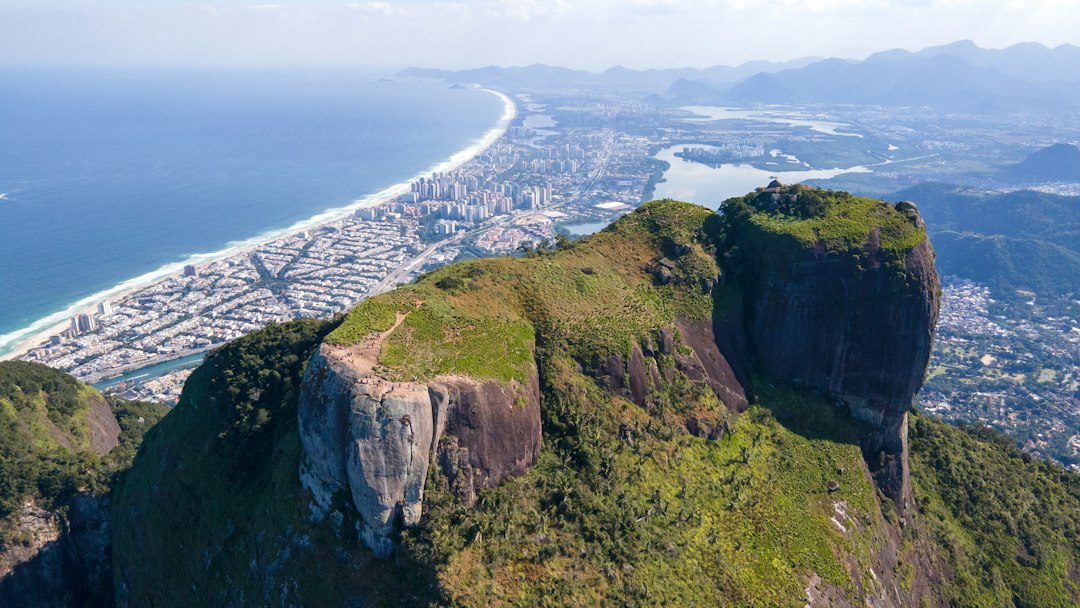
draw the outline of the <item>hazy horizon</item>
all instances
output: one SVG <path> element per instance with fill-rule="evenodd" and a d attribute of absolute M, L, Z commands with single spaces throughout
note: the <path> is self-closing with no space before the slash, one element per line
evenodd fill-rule
<path fill-rule="evenodd" d="M 64 65 L 210 67 L 278 67 L 301 66 L 358 67 L 387 70 L 413 66 L 452 69 L 543 63 L 599 72 L 614 65 L 643 69 L 737 65 L 753 60 L 785 61 L 810 56 L 862 59 L 876 52 L 898 48 L 913 50 L 970 39 L 983 48 L 1003 48 L 1027 41 L 1053 47 L 1075 41 L 1069 35 L 1080 28 L 1080 0 L 1015 1 L 992 6 L 972 0 L 754 0 L 693 2 L 689 0 L 552 0 L 449 2 L 421 0 L 351 2 L 299 0 L 263 4 L 231 0 L 203 3 L 168 0 L 150 5 L 132 0 L 42 0 L 34 3 L 0 0 L 0 66 Z"/>

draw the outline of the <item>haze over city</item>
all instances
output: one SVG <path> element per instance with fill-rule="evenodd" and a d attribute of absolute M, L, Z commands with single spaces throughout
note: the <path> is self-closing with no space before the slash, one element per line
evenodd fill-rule
<path fill-rule="evenodd" d="M 409 606 L 670 607 L 1080 608 L 1080 0 L 0 0 L 0 608 L 120 608 Z"/>
<path fill-rule="evenodd" d="M 215 66 L 272 66 L 305 65 L 400 67 L 407 65 L 448 68 L 542 63 L 594 70 L 620 65 L 634 68 L 701 67 L 718 64 L 732 65 L 755 59 L 781 61 L 810 55 L 861 59 L 873 52 L 897 47 L 912 50 L 969 38 L 985 48 L 1002 48 L 1029 40 L 1052 46 L 1069 42 L 1069 35 L 1080 27 L 1080 0 L 986 2 L 975 0 L 750 0 L 728 1 L 657 0 L 483 0 L 475 2 L 435 2 L 424 0 L 345 2 L 314 0 L 257 3 L 232 0 L 206 2 L 113 0 L 1 0 L 0 64 L 77 64 Z"/>

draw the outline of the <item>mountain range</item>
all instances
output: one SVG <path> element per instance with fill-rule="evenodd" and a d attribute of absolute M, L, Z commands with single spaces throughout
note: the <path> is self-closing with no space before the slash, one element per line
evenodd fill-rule
<path fill-rule="evenodd" d="M 615 66 L 599 73 L 541 64 L 519 67 L 507 67 L 493 66 L 458 71 L 410 67 L 398 73 L 399 77 L 422 78 L 433 78 L 456 82 L 477 83 L 492 86 L 523 87 L 550 87 L 607 88 L 623 90 L 637 90 L 650 93 L 664 90 L 677 80 L 689 80 L 700 81 L 712 86 L 738 82 L 757 73 L 799 68 L 820 60 L 820 57 L 807 57 L 784 62 L 752 61 L 734 67 L 721 65 L 700 69 L 691 68 L 636 70 L 620 66 Z"/>
<path fill-rule="evenodd" d="M 1003 49 L 984 49 L 967 40 L 914 52 L 899 49 L 877 53 L 861 61 L 835 58 L 804 58 L 782 63 L 752 62 L 735 67 L 717 66 L 703 69 L 635 70 L 618 67 L 599 73 L 540 65 L 506 68 L 492 66 L 475 70 L 451 71 L 410 68 L 401 72 L 399 76 L 440 78 L 449 81 L 524 88 L 568 87 L 640 91 L 656 103 L 821 104 L 864 104 L 894 107 L 927 107 L 942 111 L 969 113 L 1029 113 L 1070 115 L 1080 110 L 1075 100 L 1080 90 L 1080 47 L 1068 44 L 1050 48 L 1037 43 L 1022 43 Z"/>

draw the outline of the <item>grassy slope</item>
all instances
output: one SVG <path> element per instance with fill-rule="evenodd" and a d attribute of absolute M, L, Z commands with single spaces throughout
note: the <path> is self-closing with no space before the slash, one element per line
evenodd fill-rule
<path fill-rule="evenodd" d="M 410 314 L 391 340 L 382 364 L 403 378 L 456 372 L 505 381 L 538 363 L 543 389 L 544 444 L 536 469 L 484 492 L 474 510 L 457 504 L 434 469 L 430 474 L 421 526 L 402 535 L 404 550 L 390 562 L 376 562 L 357 544 L 345 496 L 340 499 L 342 522 L 311 523 L 297 477 L 300 449 L 295 427 L 295 390 L 305 358 L 328 328 L 273 329 L 238 341 L 193 375 L 180 405 L 156 430 L 117 497 L 117 564 L 145 589 L 166 589 L 176 605 L 216 605 L 231 599 L 273 604 L 333 605 L 345 594 L 365 595 L 373 605 L 696 605 L 802 605 L 808 576 L 816 572 L 837 594 L 853 597 L 872 584 L 873 549 L 887 541 L 887 527 L 857 446 L 860 428 L 819 398 L 759 383 L 759 404 L 732 422 L 734 432 L 715 442 L 689 435 L 679 421 L 680 411 L 725 413 L 710 391 L 692 385 L 662 356 L 658 363 L 674 380 L 641 408 L 603 390 L 593 377 L 605 358 L 671 324 L 677 314 L 708 320 L 714 307 L 698 283 L 720 273 L 708 248 L 717 216 L 692 205 L 658 201 L 568 249 L 522 259 L 481 260 L 439 269 L 406 288 L 359 305 L 326 339 L 342 345 L 392 325 L 396 311 Z M 968 597 L 986 565 L 1007 567 L 1009 556 L 986 552 L 977 540 L 966 547 L 973 560 L 950 560 L 959 605 L 980 605 Z M 1009 577 L 1005 591 L 1046 580 L 1044 597 L 1062 597 L 1053 559 Z M 959 520 L 950 512 L 933 527 L 944 564 L 951 535 L 974 534 L 983 522 Z M 676 260 L 676 281 L 657 286 L 641 268 L 664 254 Z M 927 513 L 957 500 L 916 469 Z M 838 501 L 846 502 L 845 533 L 830 521 Z M 919 433 L 916 444 L 924 454 L 938 442 Z M 910 564 L 894 574 L 906 581 L 912 577 Z M 841 487 L 831 495 L 824 485 L 832 479 Z M 172 505 L 169 509 L 144 509 L 145 504 Z M 1029 471 L 1014 472 L 1022 485 Z"/>
<path fill-rule="evenodd" d="M 750 222 L 771 235 L 794 238 L 802 247 L 812 247 L 819 244 L 829 251 L 846 251 L 862 248 L 870 232 L 876 229 L 880 232 L 881 248 L 887 252 L 902 254 L 925 240 L 925 232 L 915 227 L 891 205 L 874 199 L 854 196 L 847 193 L 827 190 L 813 190 L 795 185 L 787 189 L 799 197 L 801 201 L 786 208 L 782 203 L 778 212 L 754 213 Z M 743 203 L 760 211 L 764 205 L 759 196 L 750 194 L 742 198 Z M 808 213 L 803 211 L 809 205 L 820 205 L 821 213 Z"/>
<path fill-rule="evenodd" d="M 522 377 L 533 365 L 533 347 L 538 331 L 548 343 L 556 342 L 573 357 L 586 361 L 616 353 L 628 354 L 632 343 L 656 328 L 671 324 L 676 314 L 707 320 L 711 314 L 711 296 L 701 292 L 698 282 L 720 273 L 713 258 L 702 247 L 698 237 L 710 212 L 704 208 L 662 200 L 605 231 L 558 254 L 543 254 L 530 259 L 486 259 L 448 266 L 394 292 L 360 303 L 327 339 L 334 344 L 351 344 L 392 325 L 395 312 L 409 313 L 405 322 L 391 337 L 381 363 L 402 377 L 425 379 L 441 373 L 460 373 L 486 379 L 505 380 Z M 656 286 L 641 268 L 677 243 L 691 246 L 691 253 L 678 257 L 676 273 L 686 283 Z"/>

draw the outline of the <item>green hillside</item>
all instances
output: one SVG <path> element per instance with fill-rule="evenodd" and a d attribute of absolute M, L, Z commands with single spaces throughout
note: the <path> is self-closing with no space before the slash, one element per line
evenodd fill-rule
<path fill-rule="evenodd" d="M 1026 190 L 997 194 L 980 193 L 944 184 L 926 184 L 904 190 L 887 197 L 891 200 L 911 200 L 917 203 L 938 252 L 938 264 L 942 274 L 967 278 L 993 287 L 997 298 L 1011 299 L 1018 289 L 1031 290 L 1048 299 L 1075 297 L 1080 281 L 1080 197 L 1061 196 Z"/>
<path fill-rule="evenodd" d="M 26 362 L 0 362 L 0 606 L 51 606 L 112 607 L 108 497 L 116 476 L 130 465 L 144 432 L 169 410 L 164 405 L 108 400 L 89 386 L 48 367 Z"/>
<path fill-rule="evenodd" d="M 876 490 L 859 445 L 869 430 L 821 392 L 794 387 L 778 378 L 752 377 L 751 405 L 739 414 L 687 366 L 689 331 L 709 332 L 741 305 L 738 289 L 717 260 L 726 232 L 719 215 L 692 205 L 665 201 L 649 203 L 598 234 L 556 251 L 451 265 L 359 306 L 332 324 L 303 321 L 270 327 L 216 350 L 190 378 L 176 410 L 155 428 L 114 496 L 114 563 L 119 603 L 161 606 L 286 605 L 621 606 L 756 606 L 855 605 L 1074 606 L 1080 598 L 1077 576 L 1078 477 L 1023 459 L 1001 443 L 918 416 L 910 422 L 916 511 L 903 518 Z M 329 514 L 317 513 L 300 481 L 304 459 L 297 426 L 297 401 L 306 361 L 322 342 L 350 347 L 397 324 L 378 360 L 381 377 L 415 382 L 445 373 L 507 383 L 540 373 L 543 436 L 540 458 L 529 472 L 482 491 L 474 508 L 460 503 L 439 466 L 430 467 L 421 524 L 398 532 L 396 554 L 378 561 L 357 537 L 358 517 L 347 494 L 339 493 Z M 895 210 L 828 193 L 809 215 L 855 213 L 840 237 L 856 243 L 873 229 L 893 226 Z M 638 404 L 612 374 L 612 360 L 633 360 L 639 347 L 656 366 L 658 382 Z M 897 223 L 882 249 L 901 256 L 925 237 Z M 803 211 L 746 209 L 765 228 Z"/>
<path fill-rule="evenodd" d="M 94 406 L 104 407 L 104 414 L 110 414 L 104 398 L 90 387 L 79 383 L 69 376 L 43 366 L 21 362 L 1 362 L 0 367 L 0 547 L 19 539 L 12 538 L 8 518 L 29 498 L 40 500 L 45 508 L 54 508 L 82 487 L 101 492 L 106 486 L 103 476 L 105 472 L 101 457 L 92 450 L 90 416 Z"/>
<path fill-rule="evenodd" d="M 1032 291 L 1049 298 L 1074 295 L 1080 285 L 1080 253 L 1054 242 L 1044 240 L 1016 238 L 999 235 L 988 236 L 979 234 L 942 231 L 934 235 L 935 248 L 939 253 L 938 260 L 941 273 L 966 278 L 990 287 L 1004 299 L 1011 297 L 1017 289 Z"/>

